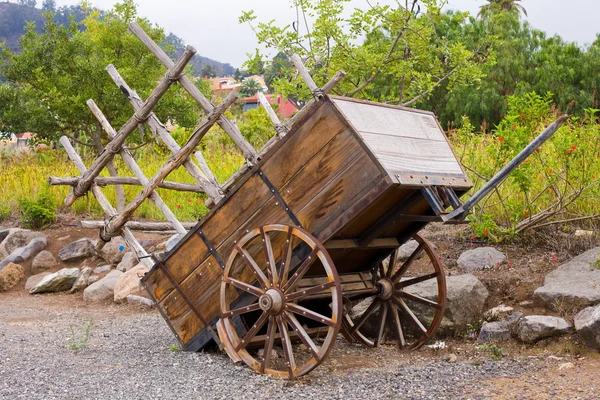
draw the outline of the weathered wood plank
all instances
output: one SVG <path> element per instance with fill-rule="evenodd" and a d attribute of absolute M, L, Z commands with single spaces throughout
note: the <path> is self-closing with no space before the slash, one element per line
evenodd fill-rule
<path fill-rule="evenodd" d="M 140 180 L 132 177 L 96 177 L 93 182 L 98 186 L 117 185 L 126 185 L 141 186 Z M 179 191 L 199 193 L 206 193 L 198 185 L 167 181 L 161 181 L 158 187 L 164 189 Z M 47 182 L 51 185 L 61 185 L 76 186 L 80 179 L 77 177 L 49 177 Z"/>

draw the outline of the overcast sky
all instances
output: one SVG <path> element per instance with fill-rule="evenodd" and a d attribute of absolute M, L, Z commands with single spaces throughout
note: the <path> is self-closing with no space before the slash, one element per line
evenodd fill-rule
<path fill-rule="evenodd" d="M 139 14 L 164 28 L 166 32 L 172 32 L 196 48 L 199 54 L 238 67 L 246 60 L 246 53 L 252 52 L 258 46 L 255 37 L 248 24 L 238 24 L 238 18 L 242 11 L 253 9 L 261 22 L 274 19 L 281 25 L 291 23 L 295 18 L 295 11 L 290 8 L 291 0 L 168 0 L 137 0 Z M 526 8 L 529 22 L 535 27 L 547 32 L 549 36 L 558 34 L 568 41 L 575 41 L 582 45 L 592 43 L 599 31 L 600 0 L 523 0 L 521 4 Z M 474 16 L 485 0 L 449 0 L 449 4 L 444 8 L 470 11 Z M 93 5 L 102 9 L 110 9 L 118 0 L 91 0 Z M 367 0 L 351 0 L 349 7 L 368 8 Z M 77 4 L 80 0 L 56 0 L 57 6 Z M 396 0 L 371 0 L 371 3 L 396 4 Z M 38 0 L 38 7 L 43 0 Z"/>

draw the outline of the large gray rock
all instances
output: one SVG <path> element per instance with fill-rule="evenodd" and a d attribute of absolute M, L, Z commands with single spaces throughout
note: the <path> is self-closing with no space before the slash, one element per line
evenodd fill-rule
<path fill-rule="evenodd" d="M 124 240 L 119 236 L 118 236 L 111 239 L 110 242 L 106 243 L 98 255 L 107 262 L 111 264 L 116 264 L 120 263 L 123 257 L 129 250 Z"/>
<path fill-rule="evenodd" d="M 39 237 L 45 237 L 42 233 L 34 231 L 16 228 L 10 228 L 4 239 L 0 244 L 0 259 L 3 259 L 10 255 L 15 249 L 27 246 L 28 243 L 32 240 Z"/>
<path fill-rule="evenodd" d="M 89 284 L 89 279 L 92 273 L 92 268 L 88 267 L 84 267 L 81 271 L 80 275 L 76 281 L 74 283 L 69 292 L 70 293 L 74 293 L 85 289 Z"/>
<path fill-rule="evenodd" d="M 501 321 L 490 322 L 483 325 L 479 333 L 478 340 L 481 343 L 494 342 L 510 340 L 512 335 L 510 334 L 523 316 L 522 312 L 516 312 Z"/>
<path fill-rule="evenodd" d="M 571 327 L 563 318 L 548 316 L 527 316 L 520 320 L 516 327 L 516 336 L 522 341 L 526 343 L 534 343 L 545 338 L 562 335 L 568 333 Z"/>
<path fill-rule="evenodd" d="M 89 238 L 83 238 L 71 243 L 70 243 L 65 246 L 58 252 L 58 256 L 62 262 L 68 262 L 80 260 L 94 255 L 94 242 Z"/>
<path fill-rule="evenodd" d="M 456 330 L 461 330 L 467 328 L 468 324 L 481 317 L 484 309 L 485 303 L 489 296 L 489 292 L 481 282 L 474 276 L 470 274 L 463 274 L 465 275 L 451 276 L 446 277 L 447 287 L 447 305 L 445 315 L 447 321 L 442 323 L 448 328 L 452 327 Z M 407 287 L 405 291 L 431 300 L 437 300 L 438 291 L 436 279 L 432 279 L 421 283 Z M 428 312 L 424 309 L 419 312 Z"/>
<path fill-rule="evenodd" d="M 31 268 L 33 273 L 36 274 L 43 271 L 54 268 L 58 266 L 58 264 L 55 258 L 52 253 L 46 250 L 43 250 L 35 256 L 32 262 Z"/>
<path fill-rule="evenodd" d="M 112 300 L 114 296 L 114 288 L 116 283 L 118 279 L 123 273 L 117 270 L 114 270 L 109 273 L 103 278 L 90 285 L 84 290 L 83 295 L 84 300 L 90 302 L 94 302 L 106 300 Z"/>
<path fill-rule="evenodd" d="M 176 234 L 172 236 L 165 242 L 165 245 L 166 251 L 171 251 L 175 246 L 178 243 L 182 240 L 185 235 L 183 234 Z"/>
<path fill-rule="evenodd" d="M 534 298 L 535 304 L 552 310 L 564 312 L 576 312 L 586 307 L 600 302 L 600 270 L 594 266 L 594 262 L 600 257 L 600 246 L 586 252 L 561 265 L 547 275 L 544 281 L 544 285 L 534 291 Z"/>
<path fill-rule="evenodd" d="M 27 280 L 25 284 L 25 290 L 28 291 L 32 289 L 34 287 L 45 277 L 51 274 L 50 272 L 43 272 L 38 274 L 30 276 Z"/>
<path fill-rule="evenodd" d="M 21 263 L 30 259 L 36 255 L 41 251 L 47 246 L 47 239 L 44 237 L 38 237 L 31 240 L 26 246 L 17 248 L 12 251 L 12 253 L 1 261 L 0 262 L 0 270 L 9 263 Z"/>
<path fill-rule="evenodd" d="M 110 272 L 113 268 L 113 265 L 109 264 L 105 265 L 99 266 L 93 269 L 94 274 L 102 274 Z"/>
<path fill-rule="evenodd" d="M 459 268 L 465 271 L 475 271 L 480 270 L 497 265 L 505 261 L 506 257 L 503 253 L 492 247 L 482 247 L 463 252 L 459 257 L 457 263 Z"/>
<path fill-rule="evenodd" d="M 142 263 L 139 263 L 138 265 L 126 272 L 118 278 L 114 288 L 114 301 L 117 303 L 122 303 L 127 301 L 127 298 L 131 293 L 139 296 L 144 296 L 147 292 L 140 290 L 140 279 L 149 271 L 149 267 Z"/>
<path fill-rule="evenodd" d="M 80 275 L 80 272 L 78 268 L 65 268 L 53 273 L 45 276 L 37 285 L 30 289 L 31 294 L 51 292 L 58 292 L 70 290 L 74 283 Z"/>
<path fill-rule="evenodd" d="M 600 303 L 594 307 L 588 307 L 579 312 L 574 318 L 574 323 L 578 336 L 585 346 L 596 349 L 600 349 Z"/>
<path fill-rule="evenodd" d="M 136 254 L 133 252 L 127 252 L 123 257 L 123 258 L 119 264 L 118 264 L 116 269 L 124 273 L 128 271 L 138 264 L 138 260 Z"/>
<path fill-rule="evenodd" d="M 152 307 L 156 304 L 153 301 L 153 300 L 143 297 L 131 294 L 127 296 L 127 303 L 131 305 L 143 306 L 144 307 Z"/>

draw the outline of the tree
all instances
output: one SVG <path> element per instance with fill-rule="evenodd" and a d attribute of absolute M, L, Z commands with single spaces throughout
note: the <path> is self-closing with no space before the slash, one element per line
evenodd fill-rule
<path fill-rule="evenodd" d="M 200 75 L 203 77 L 208 78 L 212 78 L 216 77 L 216 72 L 214 66 L 211 64 L 206 64 L 204 65 L 203 65 L 200 71 Z"/>
<path fill-rule="evenodd" d="M 288 74 L 292 67 L 292 63 L 284 52 L 279 52 L 273 59 L 269 65 L 265 69 L 264 75 L 265 83 L 271 90 L 275 79 L 288 79 L 292 76 Z"/>
<path fill-rule="evenodd" d="M 288 56 L 296 53 L 302 57 L 318 85 L 322 85 L 340 69 L 347 73 L 346 77 L 334 91 L 343 95 L 399 104 L 410 105 L 424 102 L 439 85 L 451 89 L 457 85 L 478 82 L 482 76 L 480 65 L 485 59 L 477 56 L 477 52 L 485 52 L 485 48 L 469 48 L 459 39 L 451 41 L 437 35 L 434 26 L 441 17 L 441 11 L 436 0 L 410 0 L 406 6 L 399 5 L 395 7 L 374 5 L 366 10 L 355 9 L 349 16 L 344 10 L 347 0 L 324 0 L 317 2 L 298 0 L 296 4 L 299 17 L 292 25 L 278 26 L 275 21 L 256 23 L 256 17 L 252 11 L 244 12 L 239 21 L 249 23 L 261 44 L 268 48 L 274 48 Z M 306 99 L 311 96 L 298 78 L 290 81 L 287 77 L 295 75 L 289 69 L 283 78 L 275 78 L 271 83 L 273 88 L 280 93 Z M 258 50 L 246 65 L 256 64 Z M 310 27 L 304 15 L 313 16 L 314 23 Z"/>
<path fill-rule="evenodd" d="M 37 0 L 18 0 L 18 4 L 24 6 L 28 7 L 32 7 L 32 8 L 36 7 L 37 2 L 35 1 Z"/>
<path fill-rule="evenodd" d="M 236 68 L 233 76 L 236 81 L 240 81 L 242 77 L 241 73 L 239 69 L 240 68 Z"/>
<path fill-rule="evenodd" d="M 42 10 L 44 11 L 48 11 L 55 12 L 56 10 L 56 4 L 55 0 L 44 0 L 42 4 Z"/>
<path fill-rule="evenodd" d="M 479 17 L 483 17 L 491 12 L 497 11 L 501 11 L 514 12 L 518 14 L 523 13 L 526 17 L 527 15 L 526 9 L 522 5 L 518 4 L 522 0 L 488 0 L 488 4 L 482 5 L 478 14 Z"/>
<path fill-rule="evenodd" d="M 250 97 L 254 95 L 258 92 L 262 92 L 263 90 L 259 82 L 258 82 L 254 79 L 250 78 L 243 81 L 241 88 L 239 92 L 242 97 Z"/>

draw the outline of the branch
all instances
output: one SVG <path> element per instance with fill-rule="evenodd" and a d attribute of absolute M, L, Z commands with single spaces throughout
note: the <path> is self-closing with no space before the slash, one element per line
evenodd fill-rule
<path fill-rule="evenodd" d="M 407 102 L 402 104 L 402 106 L 408 106 L 419 100 L 424 96 L 430 93 L 432 89 L 433 89 L 438 86 L 455 72 L 458 67 L 458 65 L 437 81 L 431 88 L 423 92 Z"/>
<path fill-rule="evenodd" d="M 95 148 L 95 146 L 94 144 L 90 144 L 85 142 L 83 142 L 72 136 L 67 134 L 63 134 L 71 140 L 74 141 L 74 142 L 87 147 Z"/>

